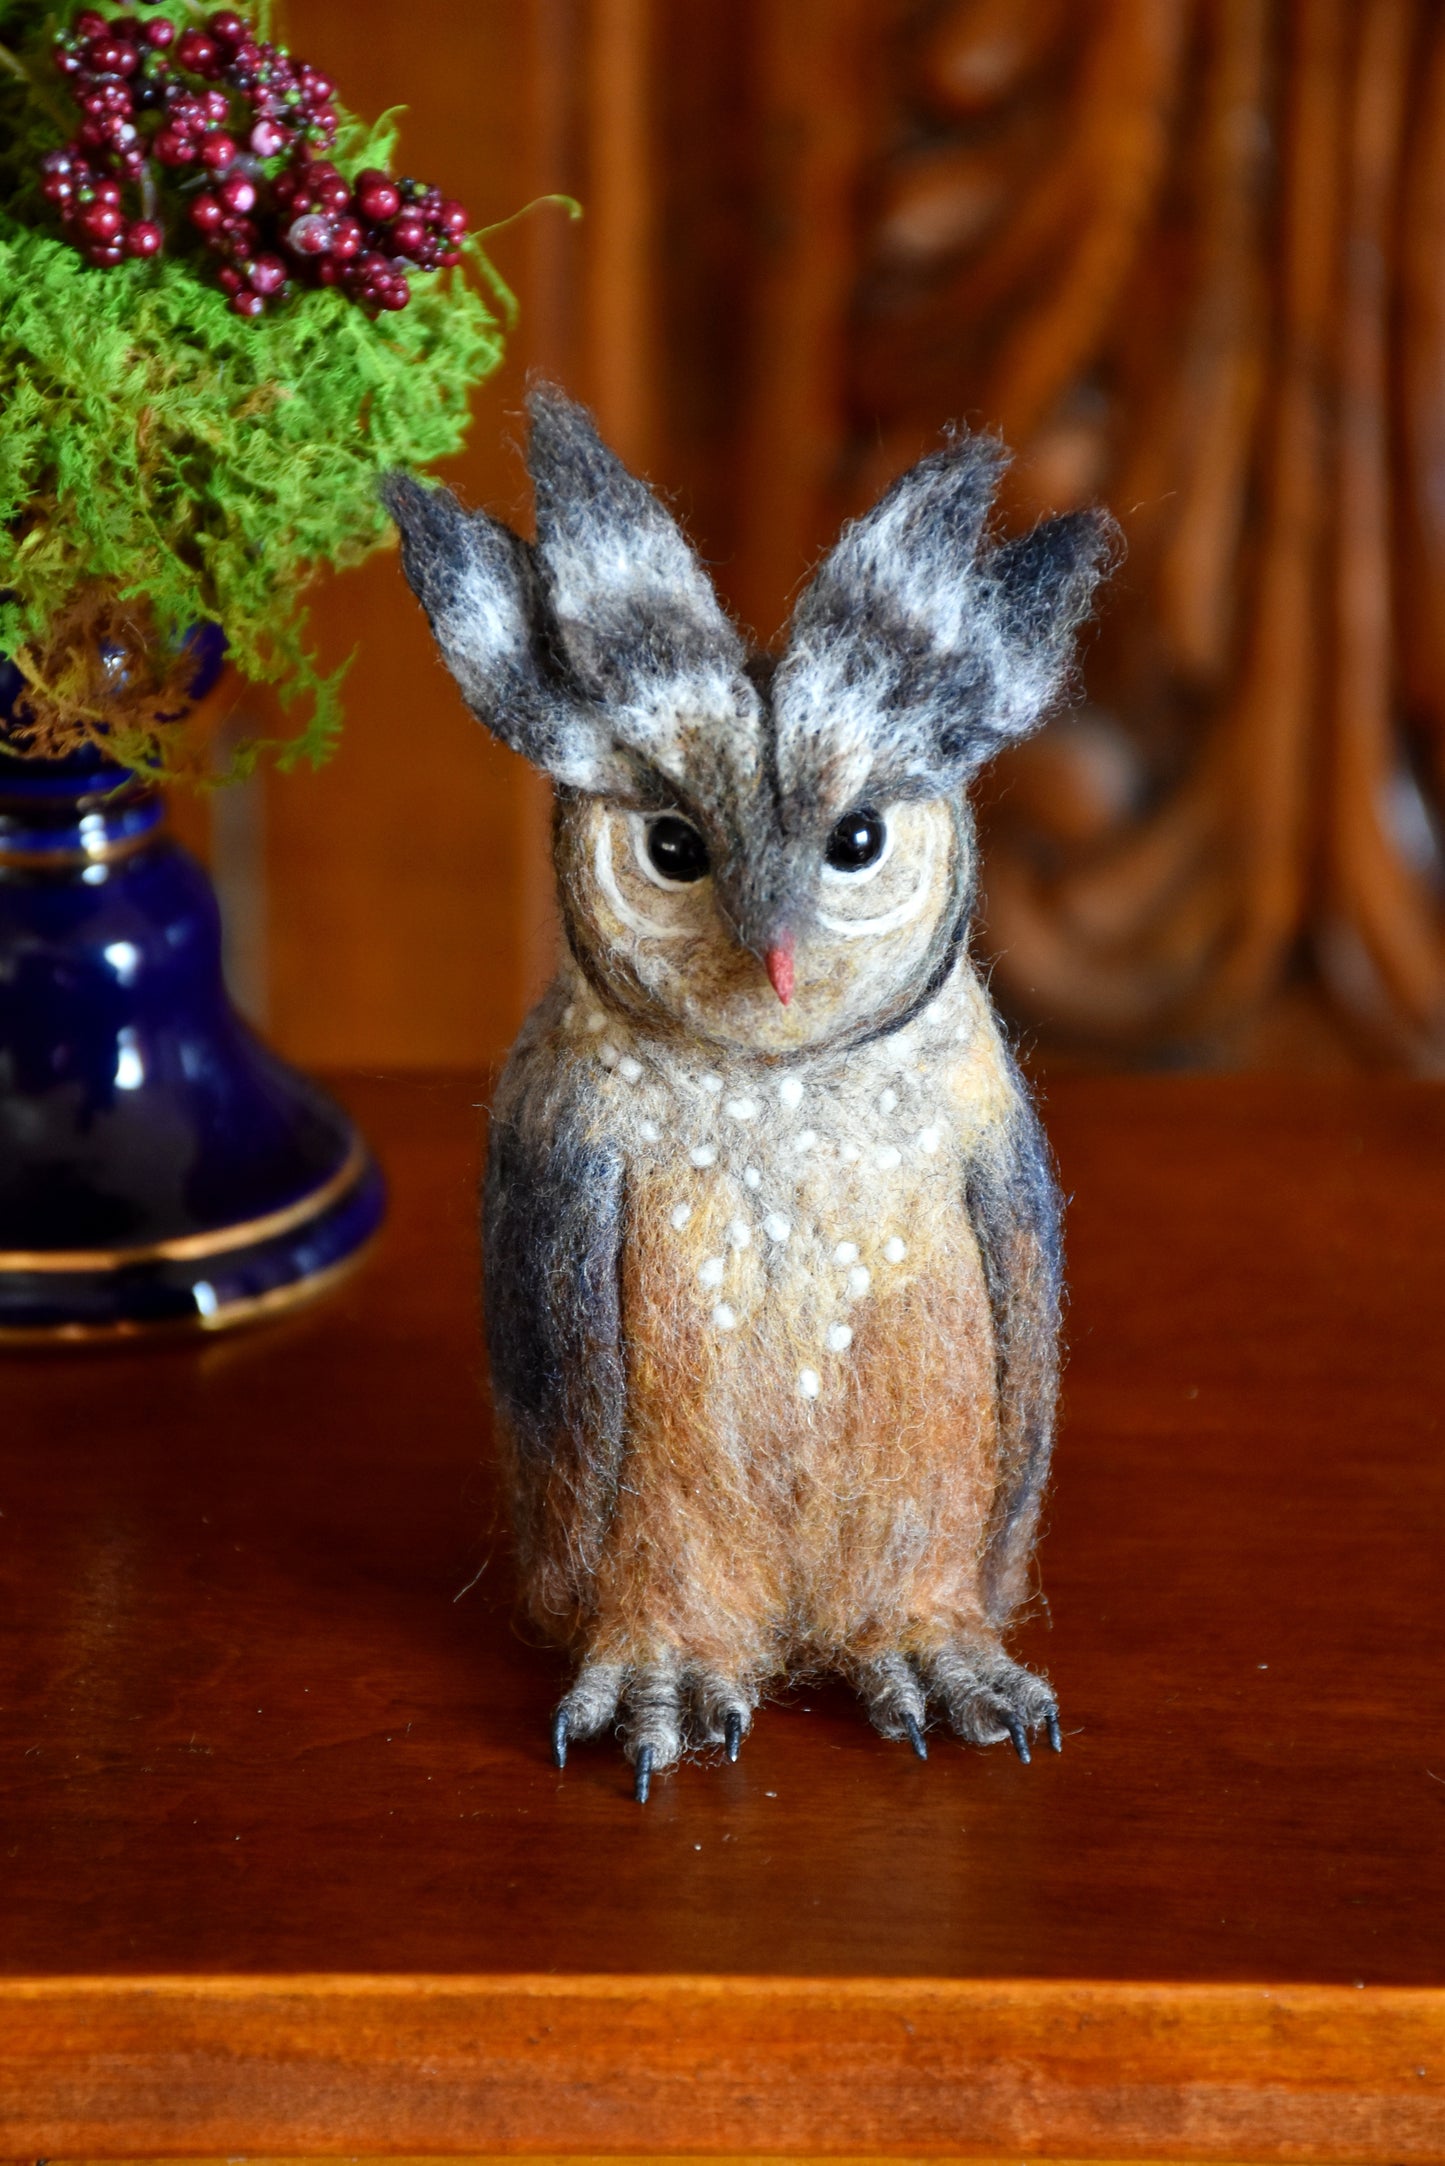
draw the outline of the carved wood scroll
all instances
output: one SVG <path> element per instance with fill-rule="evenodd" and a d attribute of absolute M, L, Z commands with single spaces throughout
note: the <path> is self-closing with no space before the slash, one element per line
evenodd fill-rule
<path fill-rule="evenodd" d="M 1120 514 L 1130 553 L 1085 664 L 1092 703 L 1014 757 L 988 812 L 988 942 L 999 951 L 998 984 L 1015 1013 L 1056 1037 L 1129 1057 L 1241 1057 L 1262 1014 L 1307 982 L 1369 1058 L 1445 1066 L 1445 897 L 1440 836 L 1445 796 L 1445 9 L 1422 0 L 1104 0 L 936 0 L 871 12 L 854 77 L 873 135 L 854 168 L 855 251 L 839 312 L 838 476 L 826 517 L 860 505 L 955 416 L 1000 429 L 1019 452 L 1006 515 L 1016 522 L 1098 497 Z"/>

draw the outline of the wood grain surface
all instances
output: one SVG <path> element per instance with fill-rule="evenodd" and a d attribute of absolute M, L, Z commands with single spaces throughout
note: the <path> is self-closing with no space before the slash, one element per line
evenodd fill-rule
<path fill-rule="evenodd" d="M 518 1634 L 489 1472 L 472 1213 L 483 1091 L 462 1081 L 354 1082 L 347 1091 L 389 1167 L 396 1207 L 374 1262 L 324 1308 L 245 1338 L 83 1357 L 12 1356 L 0 1372 L 0 2155 L 399 2150 L 1036 2152 L 1123 2157 L 1445 2158 L 1445 1768 L 1440 1654 L 1445 1094 L 1425 1083 L 1081 1078 L 1056 1085 L 1047 1114 L 1071 1194 L 1072 1362 L 1040 1607 L 1021 1643 L 1061 1689 L 1067 1746 L 1029 1767 L 937 1739 L 927 1765 L 873 1735 L 845 1692 L 823 1682 L 764 1710 L 737 1766 L 687 1765 L 640 1810 L 610 1745 L 549 1765 L 545 1719 L 563 1670 Z"/>
<path fill-rule="evenodd" d="M 0 2138 L 13 2150 L 103 2148 L 108 2153 L 282 2147 L 313 2156 L 368 2148 L 507 2151 L 572 2149 L 815 2152 L 823 2145 L 961 2155 L 987 2148 L 1111 2157 L 1437 2160 L 1445 2150 L 1445 2113 L 1439 2084 L 1440 2009 L 1436 1996 L 1377 1992 L 1362 2011 L 1338 1991 L 880 1982 L 646 1979 L 298 1980 L 277 1984 L 159 1981 L 125 1991 L 42 1985 L 0 2002 L 7 2034 L 0 2086 Z"/>

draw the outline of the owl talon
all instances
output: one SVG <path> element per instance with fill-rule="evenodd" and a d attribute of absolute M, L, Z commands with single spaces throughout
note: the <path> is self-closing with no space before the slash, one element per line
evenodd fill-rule
<path fill-rule="evenodd" d="M 729 1762 L 737 1762 L 742 1741 L 748 1734 L 757 1693 L 735 1674 L 698 1666 L 687 1671 L 686 1693 L 689 1709 L 687 1728 L 689 1745 L 701 1748 L 722 1746 Z"/>
<path fill-rule="evenodd" d="M 624 1751 L 636 1770 L 636 1796 L 639 1803 L 646 1803 L 653 1775 L 679 1760 L 686 1745 L 684 1696 L 681 1669 L 672 1661 L 664 1661 L 637 1666 L 628 1673 L 621 1697 L 623 1710 L 622 1737 Z"/>
<path fill-rule="evenodd" d="M 859 1669 L 857 1683 L 875 1728 L 885 1737 L 896 1739 L 909 1738 L 917 1752 L 922 1739 L 922 1729 L 927 1713 L 925 1694 L 907 1657 L 895 1654 L 876 1658 Z M 926 1757 L 926 1747 L 919 1756 Z"/>
<path fill-rule="evenodd" d="M 1021 1764 L 1031 1764 L 1030 1734 L 1043 1729 L 1053 1750 L 1061 1750 L 1057 1703 L 1046 1681 L 1023 1668 L 995 1645 L 964 1645 L 945 1648 L 932 1658 L 928 1668 L 929 1689 L 943 1704 L 954 1732 L 968 1742 L 984 1746 L 1010 1739 Z"/>
<path fill-rule="evenodd" d="M 563 1768 L 571 1744 L 596 1737 L 618 1718 L 623 1749 L 635 1770 L 635 1795 L 640 1803 L 648 1800 L 653 1775 L 675 1764 L 690 1747 L 723 1745 L 730 1761 L 736 1761 L 751 1720 L 753 1697 L 748 1687 L 725 1675 L 688 1665 L 684 1656 L 665 1651 L 660 1660 L 636 1665 L 584 1661 L 573 1684 L 554 1712 L 551 1735 L 554 1760 Z"/>

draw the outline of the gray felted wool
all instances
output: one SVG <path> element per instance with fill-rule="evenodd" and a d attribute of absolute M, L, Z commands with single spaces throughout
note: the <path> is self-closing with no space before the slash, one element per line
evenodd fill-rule
<path fill-rule="evenodd" d="M 537 542 L 403 477 L 388 484 L 406 571 L 472 711 L 557 782 L 555 861 L 567 946 L 557 979 L 524 1028 L 497 1093 L 483 1213 L 489 1344 L 525 1597 L 534 1620 L 577 1657 L 577 1677 L 553 1719 L 557 1753 L 618 1721 L 639 1789 L 691 1745 L 738 1747 L 764 1689 L 792 1671 L 831 1667 L 853 1680 L 878 1730 L 923 1750 L 930 1710 L 975 1744 L 1059 1734 L 1052 1690 L 1005 1655 L 1000 1637 L 1026 1590 L 1052 1439 L 1060 1285 L 1059 1206 L 1046 1143 L 966 945 L 976 874 L 969 777 L 1056 705 L 1114 533 L 1102 513 L 1072 514 L 1000 546 L 986 529 L 1003 455 L 995 441 L 958 432 L 844 533 L 798 604 L 777 661 L 750 655 L 669 513 L 600 441 L 585 410 L 545 387 L 530 399 Z"/>

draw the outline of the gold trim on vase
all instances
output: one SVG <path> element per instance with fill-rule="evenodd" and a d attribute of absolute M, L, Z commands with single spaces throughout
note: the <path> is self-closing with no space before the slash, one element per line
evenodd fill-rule
<path fill-rule="evenodd" d="M 220 1333 L 287 1313 L 322 1297 L 343 1283 L 367 1261 L 380 1236 L 374 1233 L 355 1252 L 320 1270 L 257 1295 L 239 1298 L 206 1314 L 151 1320 L 120 1319 L 98 1324 L 77 1323 L 9 1328 L 0 1325 L 0 1348 L 43 1347 L 59 1344 L 92 1344 Z"/>
<path fill-rule="evenodd" d="M 72 1274 L 89 1271 L 111 1271 L 149 1263 L 202 1261 L 280 1236 L 322 1214 L 360 1178 L 370 1161 L 366 1146 L 357 1135 L 340 1167 L 322 1184 L 293 1203 L 266 1214 L 207 1232 L 127 1247 L 67 1250 L 0 1250 L 0 1272 Z"/>

